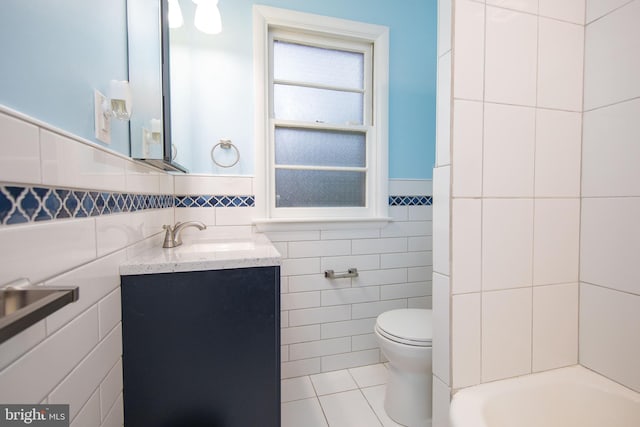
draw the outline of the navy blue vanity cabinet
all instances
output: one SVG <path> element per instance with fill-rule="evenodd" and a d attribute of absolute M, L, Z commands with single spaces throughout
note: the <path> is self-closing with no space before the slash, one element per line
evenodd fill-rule
<path fill-rule="evenodd" d="M 221 270 L 122 276 L 123 369 L 124 373 L 124 411 L 126 427 L 254 427 L 280 427 L 280 270 L 278 266 Z"/>

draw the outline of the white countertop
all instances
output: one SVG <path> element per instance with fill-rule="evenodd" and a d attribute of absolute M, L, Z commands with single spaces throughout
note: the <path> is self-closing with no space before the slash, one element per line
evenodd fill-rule
<path fill-rule="evenodd" d="M 281 262 L 281 256 L 265 235 L 256 233 L 239 239 L 213 239 L 185 241 L 181 246 L 166 249 L 159 246 L 151 248 L 128 260 L 120 265 L 120 275 L 154 274 L 162 273 L 215 270 L 271 266 L 278 266 Z"/>

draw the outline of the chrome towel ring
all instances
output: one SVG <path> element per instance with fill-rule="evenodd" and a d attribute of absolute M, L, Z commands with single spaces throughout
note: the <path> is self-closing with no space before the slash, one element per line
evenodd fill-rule
<path fill-rule="evenodd" d="M 240 154 L 238 148 L 229 140 L 221 139 L 218 143 L 214 145 L 211 151 L 211 158 L 214 163 L 218 166 L 224 168 L 229 168 L 235 166 L 239 162 L 240 158 Z M 235 159 L 232 163 L 224 164 L 216 160 L 215 156 L 216 150 L 219 147 L 224 150 L 233 149 L 235 152 Z"/>

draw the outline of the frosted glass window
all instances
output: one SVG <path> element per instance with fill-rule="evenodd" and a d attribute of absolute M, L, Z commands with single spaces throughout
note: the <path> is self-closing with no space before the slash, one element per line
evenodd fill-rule
<path fill-rule="evenodd" d="M 329 49 L 280 41 L 276 40 L 274 44 L 274 79 L 318 84 L 328 86 L 353 89 L 364 89 L 364 53 Z"/>
<path fill-rule="evenodd" d="M 373 119 L 376 108 L 385 109 L 386 91 L 374 95 L 374 87 L 386 87 L 387 30 L 380 27 L 322 17 L 322 31 L 315 28 L 315 19 L 310 16 L 300 20 L 301 28 L 289 28 L 285 25 L 268 26 L 268 53 L 264 76 L 267 90 L 259 92 L 261 105 L 267 106 L 266 127 L 266 155 L 268 202 L 267 216 L 275 218 L 338 217 L 353 218 L 374 215 L 382 205 L 378 199 L 377 187 L 384 181 L 386 169 L 378 171 L 379 145 L 383 144 L 386 151 L 386 132 L 382 133 Z M 379 72 L 374 72 L 373 52 L 377 53 L 384 68 Z"/>
<path fill-rule="evenodd" d="M 363 106 L 364 94 L 312 88 L 274 84 L 274 114 L 276 119 L 326 123 L 346 125 L 363 124 Z"/>
<path fill-rule="evenodd" d="M 365 207 L 366 183 L 365 173 L 345 171 L 325 171 L 276 169 L 276 207 Z"/>
<path fill-rule="evenodd" d="M 351 167 L 366 167 L 366 134 L 359 132 L 353 132 L 318 130 L 275 127 L 275 160 L 277 165 L 299 165 L 322 166 Z"/>

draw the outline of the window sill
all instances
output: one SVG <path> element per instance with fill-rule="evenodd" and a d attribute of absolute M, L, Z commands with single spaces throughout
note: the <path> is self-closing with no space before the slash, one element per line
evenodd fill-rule
<path fill-rule="evenodd" d="M 255 225 L 258 232 L 279 231 L 304 230 L 338 230 L 345 229 L 376 228 L 383 228 L 393 219 L 389 217 L 378 217 L 366 218 L 361 218 L 269 218 L 253 219 L 253 224 Z"/>

